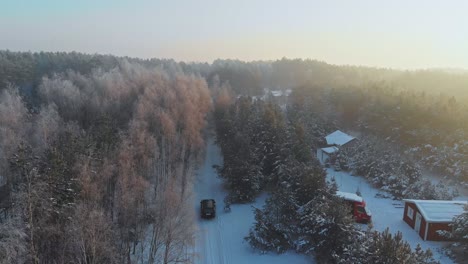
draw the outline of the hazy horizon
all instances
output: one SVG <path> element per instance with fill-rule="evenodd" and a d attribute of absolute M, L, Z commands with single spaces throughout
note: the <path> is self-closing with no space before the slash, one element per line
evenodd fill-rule
<path fill-rule="evenodd" d="M 400 69 L 468 69 L 468 18 L 463 14 L 468 8 L 468 1 L 394 1 L 390 2 L 376 1 L 304 1 L 237 1 L 233 3 L 219 3 L 213 0 L 205 1 L 156 2 L 152 1 L 70 1 L 47 0 L 38 2 L 20 0 L 4 3 L 0 12 L 0 48 L 15 51 L 57 51 L 108 54 L 144 58 L 164 58 L 188 62 L 211 62 L 216 59 L 237 59 L 245 61 L 272 60 L 287 58 L 312 59 L 338 65 L 350 65 Z"/>

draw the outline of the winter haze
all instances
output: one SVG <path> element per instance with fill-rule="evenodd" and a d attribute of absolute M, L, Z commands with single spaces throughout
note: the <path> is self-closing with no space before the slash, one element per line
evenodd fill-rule
<path fill-rule="evenodd" d="M 116 0 L 90 1 L 53 0 L 35 1 L 20 0 L 16 1 L 4 1 L 0 10 L 0 48 L 18 51 L 76 51 L 88 53 L 109 53 L 121 56 L 171 58 L 180 61 L 212 61 L 218 58 L 225 58 L 245 60 L 271 60 L 283 57 L 294 58 L 313 58 L 335 64 L 349 64 L 407 69 L 424 68 L 468 68 L 468 27 L 468 19 L 464 12 L 468 9 L 468 2 L 455 0 L 446 2 L 434 0 L 424 1 L 372 1 L 368 0 L 348 1 L 308 1 L 304 0 L 282 1 L 207 1 L 130 1 Z"/>
<path fill-rule="evenodd" d="M 274 1 L 227 1 L 19 0 L 0 3 L 0 264 L 82 263 L 87 264 L 313 264 L 317 263 L 346 264 L 467 264 L 468 256 L 468 22 L 467 1 Z"/>

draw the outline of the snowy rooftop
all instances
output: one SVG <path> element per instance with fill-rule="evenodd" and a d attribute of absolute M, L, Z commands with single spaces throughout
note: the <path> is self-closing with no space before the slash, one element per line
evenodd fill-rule
<path fill-rule="evenodd" d="M 346 200 L 360 202 L 364 201 L 363 200 L 363 198 L 354 193 L 351 193 L 338 191 L 337 190 L 336 195 L 345 199 Z"/>
<path fill-rule="evenodd" d="M 451 222 L 455 216 L 461 215 L 464 211 L 464 205 L 468 204 L 468 201 L 455 201 L 433 200 L 422 200 L 404 199 L 404 201 L 415 204 L 427 222 Z"/>
<path fill-rule="evenodd" d="M 282 91 L 284 90 L 275 90 L 271 91 L 272 95 L 275 97 L 284 96 L 282 95 L 287 96 L 289 96 L 291 94 L 292 90 L 290 89 L 285 89 L 287 90 Z"/>
<path fill-rule="evenodd" d="M 329 154 L 331 154 L 339 150 L 338 149 L 338 148 L 334 146 L 333 147 L 329 147 L 323 148 L 321 150 L 326 153 Z"/>
<path fill-rule="evenodd" d="M 338 130 L 334 132 L 325 137 L 326 140 L 328 145 L 334 145 L 341 146 L 349 142 L 355 138 L 339 130 Z"/>

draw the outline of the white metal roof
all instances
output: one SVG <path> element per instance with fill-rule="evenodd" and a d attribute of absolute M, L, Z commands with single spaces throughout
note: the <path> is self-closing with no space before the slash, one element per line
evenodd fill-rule
<path fill-rule="evenodd" d="M 321 150 L 326 153 L 329 154 L 331 154 L 339 150 L 338 149 L 338 148 L 334 146 L 333 147 L 329 147 L 323 148 Z"/>
<path fill-rule="evenodd" d="M 289 96 L 291 94 L 292 90 L 290 89 L 285 89 L 287 90 L 282 91 L 284 90 L 275 90 L 271 91 L 271 92 L 274 97 L 285 96 Z"/>
<path fill-rule="evenodd" d="M 464 205 L 468 204 L 468 201 L 456 201 L 434 200 L 422 200 L 404 199 L 404 201 L 415 204 L 418 209 L 426 221 L 427 222 L 437 223 L 446 222 L 452 222 L 453 218 L 463 213 L 464 211 Z"/>
<path fill-rule="evenodd" d="M 338 191 L 337 190 L 336 195 L 345 199 L 346 200 L 354 201 L 358 202 L 362 202 L 363 200 L 363 198 L 354 193 L 351 193 Z"/>
<path fill-rule="evenodd" d="M 326 140 L 328 145 L 334 145 L 341 146 L 349 142 L 355 138 L 339 130 L 338 130 L 334 132 L 325 137 Z"/>

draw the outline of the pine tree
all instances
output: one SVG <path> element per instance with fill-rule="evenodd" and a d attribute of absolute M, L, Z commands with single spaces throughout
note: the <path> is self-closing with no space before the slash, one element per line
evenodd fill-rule
<path fill-rule="evenodd" d="M 417 264 L 421 263 L 428 264 L 435 264 L 440 263 L 433 259 L 433 255 L 430 249 L 425 250 L 425 252 L 421 247 L 419 243 L 414 251 L 414 254 L 412 259 L 412 263 Z"/>
<path fill-rule="evenodd" d="M 354 221 L 348 213 L 347 205 L 329 191 L 319 191 L 316 197 L 308 203 L 302 207 L 300 211 L 301 215 L 301 232 L 304 236 L 300 238 L 301 243 L 300 252 L 309 253 L 315 252 L 316 257 L 325 262 L 330 261 L 333 255 L 341 255 L 344 251 L 344 245 L 350 244 L 353 240 L 357 231 L 354 225 Z"/>
<path fill-rule="evenodd" d="M 249 234 L 245 239 L 252 247 L 264 253 L 268 251 L 273 251 L 278 253 L 282 253 L 289 249 L 290 247 L 288 239 L 285 237 L 284 233 L 277 229 L 277 225 L 275 221 L 268 212 L 269 206 L 265 206 L 264 211 L 254 207 L 255 221 L 254 227 L 250 229 Z"/>
<path fill-rule="evenodd" d="M 334 263 L 341 264 L 346 264 L 350 263 L 357 264 L 366 264 L 368 263 L 367 259 L 369 255 L 369 246 L 373 243 L 372 236 L 369 235 L 370 231 L 369 229 L 366 233 L 359 231 L 357 231 L 351 242 L 343 245 L 343 249 L 341 253 L 335 253 L 337 252 L 332 253 L 332 258 Z"/>
<path fill-rule="evenodd" d="M 459 241 L 463 244 L 466 250 L 468 250 L 468 205 L 466 206 L 465 207 L 465 212 L 460 215 L 455 217 L 452 226 L 453 226 L 453 230 L 452 234 L 453 238 L 454 238 Z"/>
<path fill-rule="evenodd" d="M 424 251 L 419 247 L 413 252 L 410 245 L 402 239 L 402 233 L 398 232 L 394 235 L 391 234 L 388 227 L 384 232 L 380 233 L 376 231 L 371 234 L 372 238 L 372 242 L 368 250 L 369 254 L 367 258 L 368 263 L 373 263 L 396 264 L 402 263 L 409 264 L 433 264 L 438 263 L 432 257 L 430 250 Z"/>

